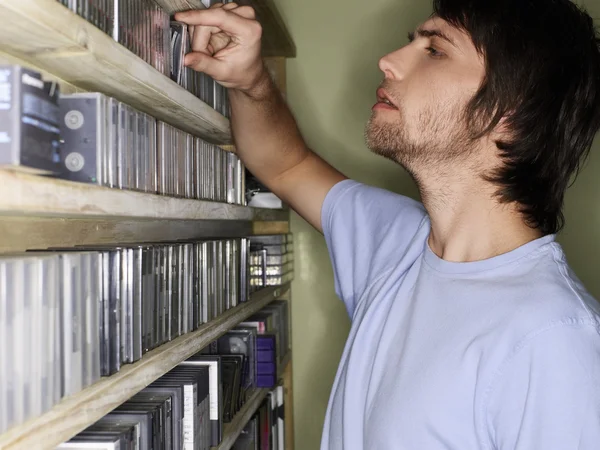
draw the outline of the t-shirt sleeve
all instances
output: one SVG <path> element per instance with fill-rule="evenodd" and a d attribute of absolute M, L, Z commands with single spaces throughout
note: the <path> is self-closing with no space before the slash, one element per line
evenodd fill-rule
<path fill-rule="evenodd" d="M 493 388 L 488 409 L 488 430 L 492 448 L 500 450 L 529 450 L 533 449 L 556 450 L 596 450 L 600 448 L 600 336 L 593 325 L 562 325 L 538 335 L 520 349 L 498 378 L 498 382 Z"/>
<path fill-rule="evenodd" d="M 344 180 L 335 185 L 327 195 L 322 208 L 322 226 L 333 266 L 336 293 L 344 302 L 350 317 L 353 317 L 356 307 L 367 287 L 379 276 L 385 273 L 402 259 L 421 225 L 427 216 L 422 204 L 411 199 L 385 190 L 365 185 L 352 180 Z"/>

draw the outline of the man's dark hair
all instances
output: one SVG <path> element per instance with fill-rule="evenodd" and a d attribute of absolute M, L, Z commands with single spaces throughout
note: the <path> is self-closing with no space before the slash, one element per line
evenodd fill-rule
<path fill-rule="evenodd" d="M 503 118 L 510 139 L 496 142 L 504 163 L 503 167 L 486 177 L 500 187 L 497 194 L 502 202 L 517 202 L 528 225 L 546 234 L 557 233 L 564 225 L 563 204 L 565 191 L 579 171 L 589 152 L 594 136 L 600 125 L 600 59 L 599 42 L 592 18 L 569 0 L 434 0 L 434 15 L 469 34 L 477 50 L 485 60 L 486 75 L 480 88 L 468 106 L 466 111 L 470 124 L 490 124 L 479 128 L 481 136 L 493 130 Z"/>

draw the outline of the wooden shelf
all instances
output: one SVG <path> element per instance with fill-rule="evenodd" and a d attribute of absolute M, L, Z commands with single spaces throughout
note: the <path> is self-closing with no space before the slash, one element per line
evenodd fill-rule
<path fill-rule="evenodd" d="M 288 365 L 291 361 L 292 357 L 292 352 L 293 351 L 289 350 L 288 351 L 285 356 L 284 356 L 280 365 L 278 368 L 277 376 L 280 378 L 282 377 Z"/>
<path fill-rule="evenodd" d="M 5 194 L 0 200 L 0 252 L 17 252 L 29 249 L 36 249 L 117 243 L 118 244 L 199 239 L 203 238 L 238 237 L 262 234 L 283 234 L 289 232 L 288 211 L 282 210 L 277 211 L 206 201 L 175 198 L 139 192 L 114 189 L 0 169 L 0 183 Z"/>
<path fill-rule="evenodd" d="M 229 120 L 115 41 L 109 36 L 55 0 L 0 0 L 0 15 L 2 22 L 0 33 L 1 50 L 53 75 L 82 90 L 103 92 L 155 117 L 216 144 L 228 144 L 231 140 Z"/>
<path fill-rule="evenodd" d="M 239 0 L 238 3 L 251 5 L 256 10 L 257 18 L 263 27 L 262 44 L 262 53 L 263 57 L 284 57 L 291 58 L 296 57 L 296 47 L 286 26 L 273 0 Z"/>
<path fill-rule="evenodd" d="M 266 397 L 270 390 L 265 388 L 263 389 L 255 389 L 240 411 L 238 412 L 230 423 L 224 425 L 223 434 L 223 438 L 220 445 L 217 447 L 212 447 L 213 450 L 229 450 L 233 445 L 250 419 L 251 419 Z"/>
<path fill-rule="evenodd" d="M 206 220 L 253 220 L 255 213 L 253 208 L 210 201 L 176 198 L 135 191 L 109 188 L 84 183 L 80 183 L 8 170 L 0 170 L 0 184 L 5 194 L 0 199 L 0 215 L 26 215 L 80 218 L 128 218 L 151 219 Z"/>
<path fill-rule="evenodd" d="M 250 316 L 278 297 L 289 288 L 289 284 L 284 286 L 265 288 L 253 294 L 251 300 L 228 311 L 219 318 L 204 325 L 196 331 L 180 337 L 148 353 L 139 361 L 134 364 L 123 366 L 119 373 L 103 379 L 79 393 L 64 399 L 46 414 L 15 427 L 0 436 L 0 450 L 34 450 L 53 449 L 59 444 L 66 441 L 111 411 L 184 360 L 191 356 L 236 325 Z M 228 427 L 225 431 L 232 433 Z"/>
<path fill-rule="evenodd" d="M 263 235 L 282 234 L 286 234 L 290 232 L 290 227 L 288 221 L 255 221 L 252 225 L 252 235 Z"/>
<path fill-rule="evenodd" d="M 129 190 L 103 187 L 92 184 L 73 182 L 65 180 L 10 170 L 0 169 L 0 185 L 6 195 L 0 197 L 0 215 L 21 215 L 69 218 L 125 218 L 199 220 L 242 220 L 262 222 L 287 222 L 289 218 L 289 209 L 279 209 L 254 208 L 211 201 L 179 198 Z"/>

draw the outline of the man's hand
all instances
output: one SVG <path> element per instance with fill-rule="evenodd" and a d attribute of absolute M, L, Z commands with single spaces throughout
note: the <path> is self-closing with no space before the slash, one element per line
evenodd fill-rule
<path fill-rule="evenodd" d="M 190 31 L 192 52 L 185 57 L 185 64 L 197 71 L 204 72 L 226 87 L 247 92 L 251 91 L 264 77 L 266 73 L 261 57 L 261 40 L 262 28 L 256 19 L 254 10 L 248 6 L 240 6 L 235 3 L 229 3 L 224 5 L 219 3 L 206 10 L 199 10 L 176 13 L 175 19 L 189 25 Z"/>
<path fill-rule="evenodd" d="M 315 227 L 321 231 L 321 210 L 326 195 L 333 185 L 346 178 L 310 150 L 306 145 L 284 100 L 273 84 L 261 58 L 261 29 L 252 8 L 230 3 L 215 5 L 206 10 L 184 12 L 176 14 L 175 19 L 190 25 L 193 52 L 186 56 L 185 65 L 209 75 L 228 89 L 232 113 L 231 126 L 237 154 L 251 173 Z"/>

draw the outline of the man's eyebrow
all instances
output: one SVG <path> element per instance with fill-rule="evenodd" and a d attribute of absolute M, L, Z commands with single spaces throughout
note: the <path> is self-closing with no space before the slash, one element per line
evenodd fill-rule
<path fill-rule="evenodd" d="M 437 37 L 441 39 L 446 41 L 455 47 L 458 45 L 448 35 L 444 34 L 441 30 L 437 29 L 431 29 L 417 28 L 415 32 L 409 34 L 409 39 L 412 41 L 416 37 L 427 37 L 429 38 L 433 37 Z"/>

